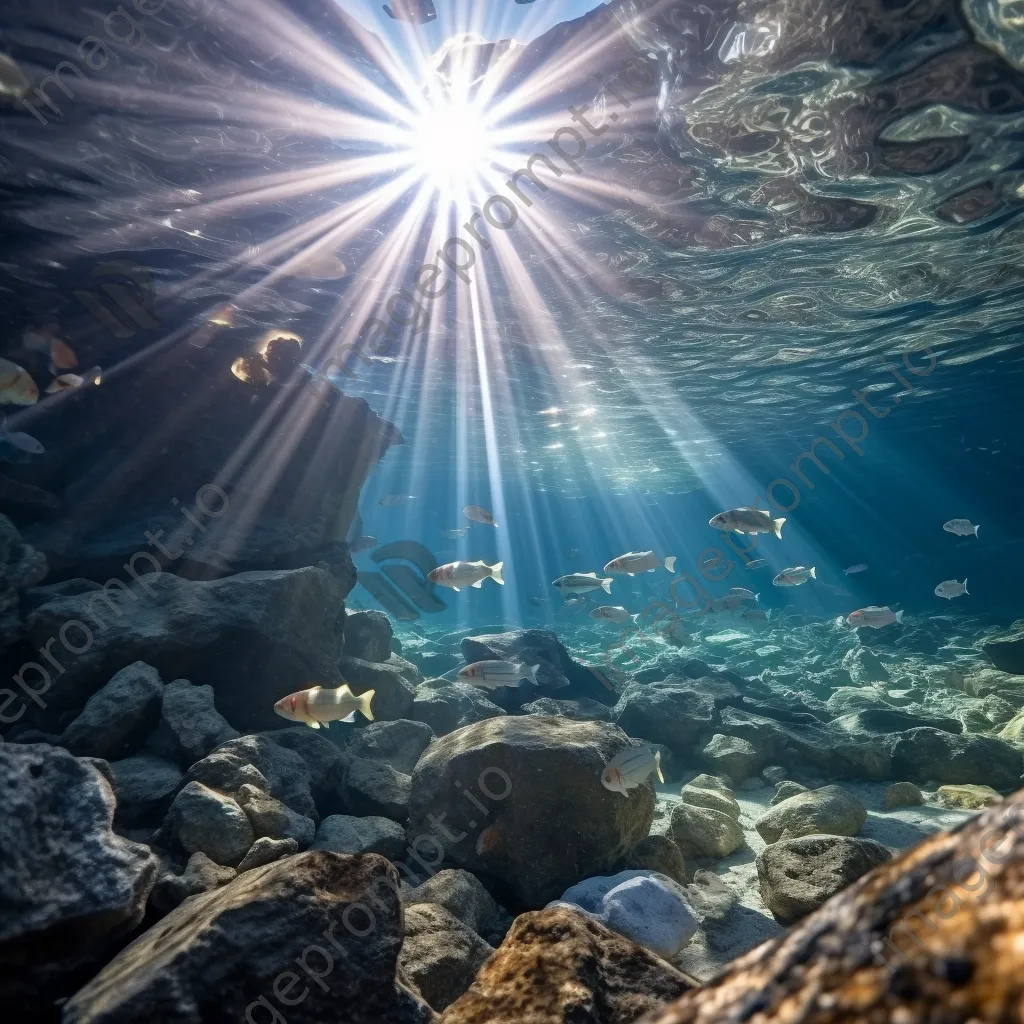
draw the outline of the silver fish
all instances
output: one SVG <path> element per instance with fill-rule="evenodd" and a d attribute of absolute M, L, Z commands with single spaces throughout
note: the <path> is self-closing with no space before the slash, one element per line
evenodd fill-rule
<path fill-rule="evenodd" d="M 464 561 L 457 561 L 438 566 L 429 573 L 427 577 L 431 582 L 453 589 L 458 592 L 464 587 L 481 588 L 483 580 L 489 577 L 499 584 L 504 584 L 503 575 L 503 562 L 498 562 L 493 565 L 487 565 L 482 559 L 474 562 Z"/>
<path fill-rule="evenodd" d="M 941 583 L 935 588 L 934 592 L 936 595 L 945 599 L 952 599 L 964 595 L 970 596 L 967 587 L 967 578 L 961 583 L 955 580 L 948 580 Z"/>
<path fill-rule="evenodd" d="M 979 526 L 971 523 L 969 519 L 953 519 L 943 524 L 943 530 L 952 534 L 963 537 L 978 536 Z"/>
<path fill-rule="evenodd" d="M 785 586 L 797 586 L 806 582 L 810 579 L 816 579 L 816 567 L 807 568 L 802 566 L 798 566 L 785 569 L 776 576 L 773 580 L 773 585 L 782 587 Z"/>
<path fill-rule="evenodd" d="M 498 526 L 492 514 L 481 506 L 470 505 L 463 508 L 463 514 L 472 521 L 486 525 Z"/>
<path fill-rule="evenodd" d="M 904 612 L 901 610 L 894 612 L 887 606 L 869 606 L 853 611 L 847 616 L 846 623 L 852 627 L 882 628 L 893 623 L 902 623 Z"/>
<path fill-rule="evenodd" d="M 634 623 L 638 621 L 639 613 L 631 615 L 625 607 L 617 606 L 600 606 L 593 609 L 589 614 L 590 619 L 602 619 L 620 623 L 628 621 L 631 619 Z"/>
<path fill-rule="evenodd" d="M 608 790 L 619 793 L 628 798 L 630 790 L 637 788 L 644 783 L 651 773 L 655 773 L 662 784 L 664 780 L 660 767 L 660 751 L 646 744 L 636 747 L 626 747 L 613 757 L 604 768 L 601 775 L 601 784 Z"/>
<path fill-rule="evenodd" d="M 844 570 L 844 575 L 853 575 L 867 570 L 869 565 L 862 563 L 857 564 L 853 565 Z"/>
<path fill-rule="evenodd" d="M 745 569 L 750 570 L 759 569 L 765 567 L 769 564 L 767 558 L 758 558 L 750 561 L 745 565 Z"/>
<path fill-rule="evenodd" d="M 539 664 L 529 665 L 501 660 L 486 660 L 473 663 L 462 668 L 458 673 L 459 678 L 473 685 L 486 689 L 517 686 L 520 680 L 527 680 L 537 686 L 537 671 L 541 668 Z"/>
<path fill-rule="evenodd" d="M 670 572 L 675 572 L 676 556 L 669 556 L 662 560 L 655 556 L 652 550 L 640 552 L 628 552 L 609 561 L 603 568 L 604 573 L 617 573 L 633 575 L 654 570 L 662 565 Z"/>
<path fill-rule="evenodd" d="M 709 522 L 710 526 L 719 530 L 750 534 L 765 533 L 774 533 L 776 537 L 781 539 L 783 525 L 787 522 L 785 518 L 773 519 L 770 513 L 754 508 L 744 507 L 720 513 L 712 518 Z"/>
<path fill-rule="evenodd" d="M 727 592 L 726 597 L 738 598 L 741 601 L 750 601 L 759 602 L 759 595 L 747 589 L 738 587 L 733 587 Z"/>
<path fill-rule="evenodd" d="M 574 573 L 557 578 L 552 584 L 555 588 L 560 590 L 563 594 L 584 594 L 601 588 L 610 595 L 612 578 L 599 579 L 594 571 L 589 573 Z"/>

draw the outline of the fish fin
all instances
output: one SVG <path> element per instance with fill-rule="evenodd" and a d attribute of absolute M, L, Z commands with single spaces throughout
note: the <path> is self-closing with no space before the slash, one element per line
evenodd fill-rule
<path fill-rule="evenodd" d="M 759 603 L 760 601 L 760 594 L 758 593 L 754 596 L 755 603 Z"/>
<path fill-rule="evenodd" d="M 658 778 L 661 783 L 665 782 L 662 772 L 660 763 L 661 757 L 660 750 L 655 750 L 655 768 Z"/>
<path fill-rule="evenodd" d="M 904 610 L 902 609 L 895 612 L 896 622 L 900 624 L 902 623 L 904 614 Z"/>
<path fill-rule="evenodd" d="M 499 562 L 490 567 L 492 580 L 493 578 L 497 584 L 504 585 L 503 572 L 503 562 Z"/>
<path fill-rule="evenodd" d="M 375 689 L 370 689 L 361 695 L 358 699 L 360 703 L 359 709 L 368 720 L 374 721 L 374 717 L 372 711 L 372 700 L 375 695 Z"/>
<path fill-rule="evenodd" d="M 676 556 L 667 556 L 664 561 L 664 567 L 671 573 L 675 573 L 675 568 Z"/>
<path fill-rule="evenodd" d="M 815 567 L 811 567 L 809 571 L 810 578 L 816 579 L 816 569 Z"/>
<path fill-rule="evenodd" d="M 588 573 L 581 574 L 581 575 L 589 577 L 597 578 L 597 576 L 596 572 L 590 572 Z"/>
<path fill-rule="evenodd" d="M 601 581 L 601 585 L 605 592 L 609 594 L 611 593 L 611 588 L 612 578 L 606 578 Z"/>
<path fill-rule="evenodd" d="M 320 729 L 320 722 L 313 720 L 309 720 L 307 723 L 311 728 L 316 729 Z"/>
<path fill-rule="evenodd" d="M 477 581 L 470 585 L 474 588 L 478 589 L 482 587 L 482 580 L 477 580 Z"/>
<path fill-rule="evenodd" d="M 630 616 L 630 617 L 634 623 L 638 623 L 640 613 L 634 613 L 634 614 Z"/>
<path fill-rule="evenodd" d="M 964 593 L 969 595 L 969 591 L 967 589 L 967 583 L 968 581 L 966 577 L 965 578 L 963 585 L 964 589 Z"/>
<path fill-rule="evenodd" d="M 351 723 L 355 721 L 355 711 L 352 711 L 349 715 L 339 720 L 340 721 L 346 723 Z"/>
<path fill-rule="evenodd" d="M 773 531 L 776 537 L 780 539 L 782 538 L 782 528 L 786 521 L 786 518 L 780 518 L 772 520 L 773 527 Z"/>
<path fill-rule="evenodd" d="M 977 538 L 980 527 L 980 526 L 975 524 L 974 529 L 974 534 Z M 6 422 L 6 417 L 4 420 L 4 425 Z M 1 427 L 0 425 L 0 429 L 3 429 L 2 425 Z"/>
<path fill-rule="evenodd" d="M 539 663 L 528 667 L 527 672 L 527 677 L 532 684 L 538 685 L 537 673 L 540 667 Z"/>

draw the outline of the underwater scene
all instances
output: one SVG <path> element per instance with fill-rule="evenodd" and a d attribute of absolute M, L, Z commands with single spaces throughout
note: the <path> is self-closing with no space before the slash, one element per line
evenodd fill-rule
<path fill-rule="evenodd" d="M 1006 0 L 300 0 L 5 0 L 0 11 L 0 998 L 7 1020 L 48 1024 L 1002 1024 L 1024 1020 L 1024 489 L 1024 3 Z"/>

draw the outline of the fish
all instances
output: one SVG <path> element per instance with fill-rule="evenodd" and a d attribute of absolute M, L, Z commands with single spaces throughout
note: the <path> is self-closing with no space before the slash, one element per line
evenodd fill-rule
<path fill-rule="evenodd" d="M 647 743 L 637 747 L 630 746 L 623 749 L 608 762 L 601 774 L 601 784 L 608 790 L 619 793 L 628 798 L 630 790 L 637 788 L 643 784 L 652 772 L 657 774 L 659 781 L 665 783 L 660 766 L 660 752 Z"/>
<path fill-rule="evenodd" d="M 578 608 L 584 606 L 588 603 L 588 599 L 581 594 L 571 594 L 564 599 L 564 607 L 571 609 Z"/>
<path fill-rule="evenodd" d="M 610 595 L 611 590 L 612 578 L 598 579 L 596 572 L 588 573 L 574 573 L 565 575 L 556 579 L 551 585 L 565 594 L 584 594 L 601 588 Z"/>
<path fill-rule="evenodd" d="M 427 24 L 437 19 L 437 13 L 432 0 L 392 0 L 392 7 L 386 4 L 381 6 L 389 18 L 398 21 L 405 21 L 415 24 Z"/>
<path fill-rule="evenodd" d="M 37 439 L 24 432 L 8 432 L 6 426 L 7 420 L 4 414 L 0 419 L 0 441 L 9 445 L 23 452 L 34 455 L 40 455 L 45 453 L 45 448 Z"/>
<path fill-rule="evenodd" d="M 35 404 L 39 397 L 39 390 L 32 376 L 22 367 L 6 359 L 0 358 L 0 404 L 9 404 L 27 406 Z"/>
<path fill-rule="evenodd" d="M 853 575 L 867 570 L 869 565 L 862 563 L 857 564 L 853 565 L 844 570 L 844 575 Z"/>
<path fill-rule="evenodd" d="M 454 539 L 462 538 L 467 535 L 469 531 L 470 527 L 461 527 L 459 528 L 449 529 L 440 531 L 445 538 Z"/>
<path fill-rule="evenodd" d="M 6 54 L 0 52 L 0 96 L 13 100 L 20 100 L 28 93 L 31 83 L 15 60 Z"/>
<path fill-rule="evenodd" d="M 383 497 L 378 501 L 378 505 L 382 507 L 393 507 L 405 504 L 411 500 L 415 499 L 416 495 L 400 494 L 390 494 Z"/>
<path fill-rule="evenodd" d="M 489 577 L 499 584 L 504 584 L 503 575 L 503 562 L 498 562 L 491 566 L 487 565 L 483 560 L 473 562 L 465 561 L 456 561 L 439 566 L 429 572 L 427 577 L 431 582 L 453 589 L 458 592 L 465 587 L 481 588 L 483 580 Z"/>
<path fill-rule="evenodd" d="M 973 524 L 967 519 L 953 519 L 943 524 L 943 530 L 952 534 L 963 537 L 973 536 L 977 538 L 978 534 L 979 526 Z"/>
<path fill-rule="evenodd" d="M 316 729 L 333 721 L 351 722 L 355 720 L 355 711 L 360 711 L 368 720 L 373 721 L 372 702 L 376 690 L 371 689 L 358 696 L 354 695 L 347 683 L 337 688 L 324 688 L 318 685 L 291 694 L 274 703 L 274 709 L 277 714 L 287 719 L 304 723 Z"/>
<path fill-rule="evenodd" d="M 213 312 L 208 319 L 208 323 L 215 326 L 226 327 L 230 328 L 234 325 L 235 319 L 235 308 L 230 303 L 220 307 Z"/>
<path fill-rule="evenodd" d="M 785 569 L 773 578 L 773 585 L 778 586 L 797 586 L 806 582 L 810 579 L 816 579 L 816 567 L 807 568 L 802 566 L 798 566 Z"/>
<path fill-rule="evenodd" d="M 868 606 L 854 611 L 846 617 L 846 624 L 855 628 L 865 627 L 870 628 L 881 628 L 893 623 L 902 623 L 904 612 L 900 610 L 894 612 L 887 606 Z"/>
<path fill-rule="evenodd" d="M 502 660 L 486 660 L 469 664 L 458 671 L 459 678 L 475 686 L 491 690 L 507 686 L 517 686 L 520 681 L 525 679 L 534 684 L 538 685 L 537 674 L 541 664 L 530 665 Z"/>
<path fill-rule="evenodd" d="M 709 520 L 709 525 L 713 528 L 724 531 L 752 534 L 765 533 L 774 533 L 777 538 L 781 539 L 783 525 L 787 522 L 785 518 L 773 519 L 770 513 L 755 508 L 743 507 L 720 513 Z"/>
<path fill-rule="evenodd" d="M 670 572 L 675 572 L 676 556 L 669 556 L 662 560 L 656 557 L 652 550 L 640 552 L 632 551 L 617 557 L 607 563 L 603 568 L 604 573 L 615 573 L 633 575 L 644 572 L 653 571 L 659 566 L 663 566 Z"/>
<path fill-rule="evenodd" d="M 102 380 L 102 369 L 97 365 L 83 375 L 71 373 L 60 374 L 53 379 L 46 389 L 46 394 L 51 394 L 80 387 L 88 383 L 99 385 Z"/>
<path fill-rule="evenodd" d="M 369 535 L 365 535 L 357 538 L 351 543 L 350 548 L 351 553 L 356 553 L 374 548 L 378 543 L 377 538 Z"/>
<path fill-rule="evenodd" d="M 607 620 L 619 623 L 625 622 L 631 619 L 634 623 L 638 622 L 639 617 L 639 613 L 631 614 L 624 607 L 618 606 L 610 606 L 602 605 L 591 610 L 588 616 L 592 619 L 600 619 Z"/>
<path fill-rule="evenodd" d="M 749 570 L 758 569 L 765 567 L 769 564 L 767 558 L 758 558 L 750 561 L 745 565 L 745 569 Z"/>
<path fill-rule="evenodd" d="M 474 522 L 497 527 L 497 524 L 492 514 L 481 506 L 470 505 L 463 508 L 463 514 L 469 519 Z"/>
<path fill-rule="evenodd" d="M 736 598 L 742 601 L 750 601 L 759 602 L 760 598 L 759 594 L 757 594 L 747 589 L 739 587 L 733 587 L 726 594 L 726 598 Z"/>
<path fill-rule="evenodd" d="M 967 587 L 967 577 L 962 584 L 955 580 L 948 580 L 941 583 L 935 588 L 934 593 L 938 596 L 947 599 L 952 599 L 964 595 L 970 596 Z"/>
<path fill-rule="evenodd" d="M 764 622 L 768 621 L 768 615 L 763 609 L 757 608 L 744 610 L 740 616 L 744 619 L 753 622 Z"/>
<path fill-rule="evenodd" d="M 38 330 L 26 330 L 21 337 L 25 348 L 31 351 L 40 352 L 47 355 L 51 372 L 55 374 L 61 371 L 72 370 L 78 366 L 78 358 L 72 348 L 49 328 L 45 327 Z"/>

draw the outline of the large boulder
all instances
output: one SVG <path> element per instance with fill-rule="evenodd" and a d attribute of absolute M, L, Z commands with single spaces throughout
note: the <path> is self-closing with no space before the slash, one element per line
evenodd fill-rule
<path fill-rule="evenodd" d="M 385 762 L 353 757 L 347 764 L 341 790 L 342 797 L 350 813 L 359 816 L 383 816 L 404 824 L 408 818 L 411 784 L 411 776 L 398 771 Z"/>
<path fill-rule="evenodd" d="M 10 1020 L 51 1020 L 53 999 L 67 995 L 108 957 L 113 943 L 141 922 L 159 864 L 147 848 L 112 833 L 115 799 L 106 777 L 96 765 L 50 745 L 8 745 L 0 751 L 0 999 Z"/>
<path fill-rule="evenodd" d="M 59 742 L 75 755 L 109 759 L 122 757 L 137 750 L 157 725 L 165 687 L 156 669 L 138 660 L 120 670 L 99 690 L 89 698 L 80 714 L 67 726 Z"/>
<path fill-rule="evenodd" d="M 415 840 L 432 841 L 451 862 L 483 877 L 490 876 L 516 906 L 542 906 L 582 878 L 607 872 L 648 834 L 653 815 L 654 793 L 649 783 L 632 790 L 628 797 L 603 788 L 600 775 L 608 761 L 629 743 L 621 729 L 605 723 L 567 721 L 559 718 L 504 716 L 458 730 L 434 742 L 422 756 L 412 776 L 409 835 Z"/>
<path fill-rule="evenodd" d="M 290 1024 L 319 1024 L 330 1019 L 350 1024 L 427 1024 L 436 1018 L 423 1001 L 396 978 L 396 965 L 402 941 L 402 916 L 396 871 L 385 859 L 372 854 L 357 857 L 310 850 L 240 874 L 227 885 L 188 900 L 128 946 L 65 1005 L 63 1024 L 134 1024 L 139 1021 L 173 1021 L 177 1024 L 228 1024 L 285 1020 Z"/>
<path fill-rule="evenodd" d="M 729 787 L 717 776 L 703 774 L 694 778 L 681 789 L 681 799 L 683 803 L 717 810 L 739 821 L 741 814 L 741 810 Z"/>
<path fill-rule="evenodd" d="M 238 733 L 216 709 L 214 689 L 210 685 L 195 686 L 189 680 L 177 679 L 167 684 L 162 695 L 160 722 L 156 734 L 149 743 L 150 748 L 187 768 L 204 757 L 224 742 L 237 737 Z"/>
<path fill-rule="evenodd" d="M 465 870 L 454 868 L 446 868 L 429 877 L 424 883 L 403 893 L 403 899 L 406 904 L 421 903 L 434 903 L 443 907 L 472 930 L 488 940 L 500 929 L 504 916 L 503 911 L 476 876 Z"/>
<path fill-rule="evenodd" d="M 348 611 L 345 617 L 343 655 L 371 662 L 386 662 L 392 654 L 391 643 L 394 635 L 391 623 L 387 615 L 377 610 Z"/>
<path fill-rule="evenodd" d="M 918 784 L 933 781 L 944 784 L 983 783 L 1004 791 L 1012 790 L 1019 783 L 1024 762 L 1020 750 L 1009 743 L 994 737 L 971 734 L 955 736 L 940 730 L 922 727 L 886 737 L 891 751 L 892 770 L 896 778 L 907 779 Z"/>
<path fill-rule="evenodd" d="M 345 747 L 346 753 L 356 757 L 365 758 L 386 762 L 398 772 L 410 774 L 419 758 L 434 737 L 433 731 L 426 723 L 410 720 L 397 720 L 371 723 L 352 734 Z"/>
<path fill-rule="evenodd" d="M 855 836 L 866 821 L 867 813 L 862 804 L 837 786 L 831 785 L 795 795 L 768 809 L 756 823 L 756 829 L 767 844 L 813 834 L 823 834 L 841 836 Z"/>
<path fill-rule="evenodd" d="M 43 605 L 27 616 L 28 639 L 40 649 L 70 621 L 81 623 L 83 629 L 68 634 L 76 642 L 91 635 L 93 641 L 83 653 L 62 660 L 63 672 L 30 681 L 55 708 L 79 706 L 116 672 L 140 659 L 155 668 L 164 679 L 187 678 L 196 684 L 213 686 L 219 710 L 233 727 L 244 731 L 283 724 L 272 708 L 277 699 L 316 680 L 329 684 L 338 680 L 337 656 L 341 646 L 343 594 L 338 580 L 323 569 L 309 567 L 287 571 L 253 571 L 212 581 L 194 582 L 165 572 L 143 575 L 131 586 L 60 598 Z"/>
<path fill-rule="evenodd" d="M 330 815 L 322 820 L 315 834 L 313 848 L 348 854 L 376 853 L 396 862 L 407 848 L 404 828 L 390 818 L 379 816 Z"/>
<path fill-rule="evenodd" d="M 834 835 L 807 835 L 796 838 L 781 840 L 765 847 L 755 859 L 761 895 L 765 905 L 782 924 L 789 925 L 814 910 L 872 868 L 890 859 L 891 855 L 887 848 L 874 840 Z"/>
<path fill-rule="evenodd" d="M 441 1024 L 569 1024 L 632 1024 L 646 1012 L 656 1009 L 691 988 L 695 982 L 659 957 L 594 920 L 565 906 L 519 915 L 498 951 L 482 967 L 468 991 L 445 1011 Z"/>
<path fill-rule="evenodd" d="M 1024 676 L 1024 628 L 1017 628 L 987 640 L 981 645 L 984 653 L 990 660 L 995 668 L 1005 672 Z"/>
<path fill-rule="evenodd" d="M 737 784 L 750 776 L 756 775 L 767 763 L 767 756 L 747 739 L 716 733 L 704 747 L 701 753 L 703 759 L 714 773 L 724 772 Z"/>
<path fill-rule="evenodd" d="M 629 735 L 655 743 L 662 743 L 681 757 L 692 759 L 702 735 L 713 731 L 718 721 L 714 696 L 697 689 L 697 684 L 677 681 L 631 684 L 624 691 L 612 711 L 612 720 Z"/>
<path fill-rule="evenodd" d="M 415 696 L 415 688 L 424 679 L 418 668 L 394 653 L 386 661 L 376 663 L 345 655 L 339 660 L 339 669 L 354 694 L 359 695 L 372 688 L 375 692 L 372 702 L 372 709 L 375 721 L 390 721 L 410 718 Z"/>
<path fill-rule="evenodd" d="M 463 683 L 452 683 L 439 688 L 427 685 L 418 687 L 415 693 L 415 699 L 409 713 L 412 718 L 429 725 L 438 737 L 466 726 L 504 715 L 505 711 L 490 700 L 484 691 L 477 687 Z"/>
<path fill-rule="evenodd" d="M 159 824 L 182 780 L 182 773 L 176 764 L 154 755 L 144 752 L 124 759 L 110 762 L 109 766 L 113 781 L 112 785 L 116 799 L 116 816 L 119 823 L 131 826 L 143 824 Z"/>

